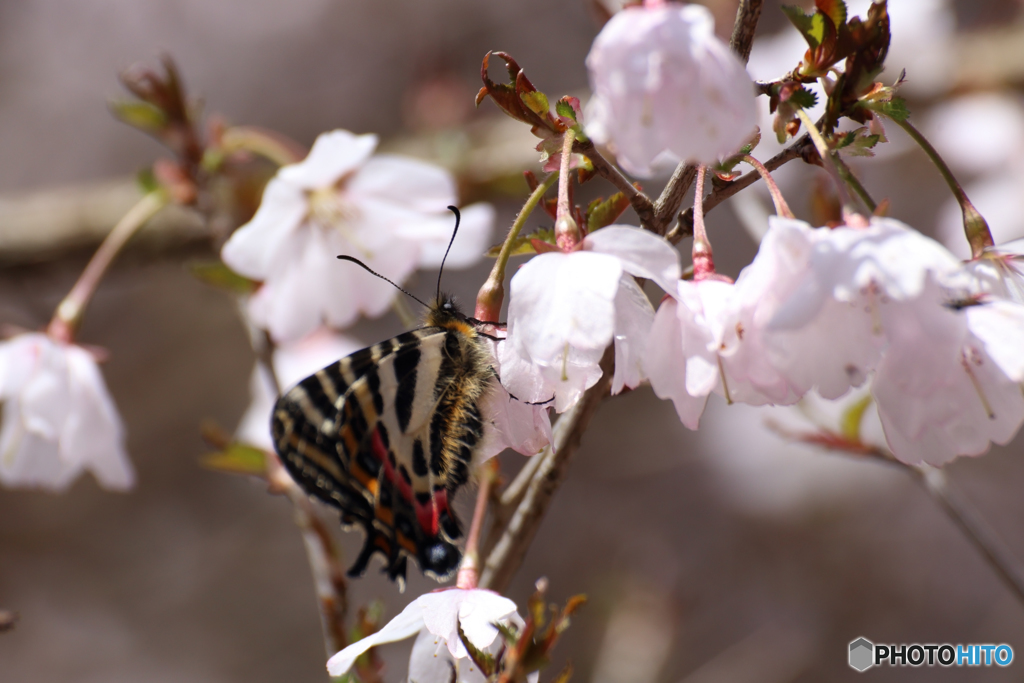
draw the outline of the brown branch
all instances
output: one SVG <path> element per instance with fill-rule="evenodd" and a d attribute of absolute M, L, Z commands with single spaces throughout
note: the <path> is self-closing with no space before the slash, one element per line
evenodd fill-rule
<path fill-rule="evenodd" d="M 522 499 L 512 515 L 500 538 L 485 560 L 479 586 L 501 592 L 505 589 L 519 567 L 546 513 L 552 499 L 565 477 L 572 458 L 579 448 L 582 437 L 598 405 L 608 394 L 614 372 L 614 348 L 609 345 L 601 362 L 603 374 L 600 380 L 586 392 L 575 406 L 562 415 L 553 430 L 554 448 L 550 447 L 533 457 L 543 459 L 538 465 Z"/>
<path fill-rule="evenodd" d="M 745 65 L 748 61 L 756 28 L 763 4 L 763 0 L 740 0 L 730 40 L 730 46 L 740 57 Z"/>
<path fill-rule="evenodd" d="M 593 142 L 587 138 L 586 142 L 577 140 L 574 149 L 578 152 L 584 154 L 590 159 L 596 172 L 615 186 L 629 200 L 632 207 L 640 219 L 642 226 L 646 229 L 656 231 L 655 207 L 649 197 L 644 193 L 636 189 L 626 177 L 597 150 Z"/>
<path fill-rule="evenodd" d="M 664 235 L 679 211 L 685 196 L 696 177 L 697 165 L 681 163 L 676 169 L 655 205 L 655 218 L 653 222 L 654 232 Z M 740 0 L 729 45 L 745 64 L 749 57 L 754 35 L 764 0 Z M 706 210 L 710 210 L 711 206 L 706 206 Z"/>
<path fill-rule="evenodd" d="M 761 179 L 760 173 L 750 172 L 735 180 L 717 185 L 709 194 L 705 196 L 703 206 L 705 214 L 715 207 L 742 190 Z M 814 148 L 808 136 L 804 135 L 791 145 L 763 163 L 767 171 L 774 171 L 783 165 L 795 159 L 803 157 Z M 665 236 L 671 242 L 676 243 L 686 236 L 692 235 L 693 227 L 693 212 L 691 207 L 680 214 L 677 224 Z"/>

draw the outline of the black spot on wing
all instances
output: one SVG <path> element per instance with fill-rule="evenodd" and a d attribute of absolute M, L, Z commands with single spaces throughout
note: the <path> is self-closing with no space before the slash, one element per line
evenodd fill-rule
<path fill-rule="evenodd" d="M 413 471 L 418 477 L 422 477 L 428 475 L 428 469 L 421 439 L 415 439 L 413 444 L 412 459 Z"/>
<path fill-rule="evenodd" d="M 415 397 L 418 369 L 422 354 L 418 346 L 411 346 L 398 352 L 394 361 L 394 369 L 397 387 L 394 403 L 396 414 L 400 427 L 403 432 L 407 431 L 412 412 Z"/>
<path fill-rule="evenodd" d="M 365 375 L 367 386 L 371 394 L 375 411 L 378 416 L 383 414 L 384 410 L 384 405 L 383 398 L 380 392 L 380 378 L 378 372 L 375 370 L 366 373 Z"/>

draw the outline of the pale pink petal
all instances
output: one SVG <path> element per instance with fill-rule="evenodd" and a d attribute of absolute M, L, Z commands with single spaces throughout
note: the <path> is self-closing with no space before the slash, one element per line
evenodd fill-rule
<path fill-rule="evenodd" d="M 301 162 L 283 167 L 279 171 L 277 177 L 293 186 L 306 190 L 315 190 L 332 186 L 344 176 L 360 167 L 369 159 L 377 145 L 377 136 L 372 134 L 356 135 L 348 131 L 340 129 L 319 135 L 307 157 Z"/>
<path fill-rule="evenodd" d="M 331 676 L 342 676 L 351 668 L 357 658 L 372 647 L 382 644 L 403 640 L 419 633 L 424 624 L 424 616 L 423 609 L 420 603 L 422 596 L 412 602 L 398 615 L 378 631 L 348 646 L 331 657 L 327 663 L 327 670 Z"/>
<path fill-rule="evenodd" d="M 550 362 L 564 355 L 567 346 L 583 349 L 603 349 L 611 341 L 614 322 L 614 301 L 622 269 L 619 260 L 608 255 L 586 252 L 577 252 L 570 255 L 551 253 L 538 255 L 525 264 L 512 279 L 509 309 L 509 341 L 523 349 L 534 362 Z"/>
<path fill-rule="evenodd" d="M 681 275 L 679 253 L 673 245 L 663 238 L 648 231 L 630 226 L 611 225 L 589 234 L 584 240 L 584 249 L 617 257 L 621 263 L 623 270 L 636 277 L 654 280 L 665 292 L 674 292 Z"/>
<path fill-rule="evenodd" d="M 282 255 L 281 250 L 305 218 L 308 208 L 305 196 L 301 190 L 274 177 L 265 187 L 260 206 L 252 219 L 234 232 L 222 248 L 221 257 L 228 266 L 244 276 L 262 281 L 271 275 L 274 263 L 279 261 Z"/>
<path fill-rule="evenodd" d="M 498 631 L 493 624 L 505 620 L 516 612 L 516 606 L 514 602 L 494 592 L 481 589 L 464 590 L 460 589 L 447 589 L 425 594 L 415 600 L 422 610 L 423 624 L 428 631 L 445 639 L 450 653 L 455 657 L 467 657 L 468 653 L 461 641 L 458 630 L 460 624 L 467 638 L 477 648 L 487 648 L 498 636 Z"/>
<path fill-rule="evenodd" d="M 346 185 L 346 193 L 353 196 L 370 197 L 407 207 L 411 211 L 427 213 L 446 213 L 446 206 L 458 203 L 455 183 L 450 173 L 438 166 L 411 158 L 386 154 L 380 154 L 368 160 Z"/>
<path fill-rule="evenodd" d="M 981 340 L 987 353 L 1013 382 L 1024 382 L 1024 306 L 1006 301 L 993 301 L 982 305 L 969 307 L 966 311 L 967 323 L 972 333 Z"/>
<path fill-rule="evenodd" d="M 643 352 L 646 347 L 655 312 L 646 295 L 629 275 L 623 275 L 615 300 L 615 328 L 614 333 L 615 369 L 611 389 L 612 394 L 618 394 L 625 388 L 636 388 L 646 377 L 643 368 Z"/>
<path fill-rule="evenodd" d="M 125 438 L 123 425 L 94 358 L 86 351 L 70 346 L 67 350 L 68 372 L 70 377 L 71 397 L 73 409 L 68 416 L 61 435 L 61 449 L 63 460 L 80 463 L 90 470 L 104 488 L 112 490 L 128 490 L 134 485 L 134 471 L 124 445 Z"/>
<path fill-rule="evenodd" d="M 678 305 L 674 299 L 666 298 L 660 306 L 655 316 L 650 330 L 643 361 L 644 369 L 650 380 L 652 389 L 659 398 L 672 400 L 682 423 L 690 429 L 697 429 L 706 403 L 706 395 L 694 396 L 686 390 L 686 377 L 687 359 L 683 352 L 682 330 L 676 309 Z"/>
<path fill-rule="evenodd" d="M 476 456 L 480 461 L 484 461 L 508 448 L 512 449 L 524 455 L 533 455 L 552 442 L 551 424 L 548 415 L 550 404 L 534 405 L 514 397 L 495 379 L 480 405 L 485 424 L 485 433 Z"/>
<path fill-rule="evenodd" d="M 461 224 L 445 263 L 446 268 L 462 269 L 477 263 L 491 244 L 495 212 L 492 205 L 485 203 L 476 203 L 461 209 Z M 428 269 L 439 267 L 450 242 L 454 225 L 454 216 L 446 210 L 445 213 L 429 221 L 425 220 L 414 226 L 402 226 L 397 231 L 400 236 L 417 241 L 421 248 L 419 267 Z"/>

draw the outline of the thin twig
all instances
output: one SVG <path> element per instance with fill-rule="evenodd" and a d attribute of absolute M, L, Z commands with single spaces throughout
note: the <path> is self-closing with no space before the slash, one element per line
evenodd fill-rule
<path fill-rule="evenodd" d="M 757 24 L 762 10 L 763 0 L 740 0 L 730 40 L 730 47 L 738 54 L 745 65 L 748 61 Z"/>
<path fill-rule="evenodd" d="M 889 450 L 822 428 L 817 432 L 804 433 L 788 431 L 772 421 L 765 424 L 783 438 L 818 446 L 834 452 L 844 453 L 861 458 L 870 458 L 905 471 L 913 477 L 961 531 L 988 564 L 1024 606 L 1024 577 L 1019 568 L 1019 564 L 995 532 L 978 512 L 971 507 L 963 497 L 956 493 L 943 470 L 927 465 L 910 465 L 899 460 Z"/>
<path fill-rule="evenodd" d="M 505 589 L 520 565 L 545 515 L 555 493 L 564 479 L 571 459 L 579 448 L 582 437 L 598 405 L 608 394 L 614 370 L 614 350 L 610 345 L 600 363 L 604 373 L 597 383 L 587 390 L 577 404 L 563 414 L 553 429 L 553 448 L 549 447 L 533 458 L 542 458 L 522 500 L 511 517 L 500 538 L 486 559 L 478 586 L 501 592 Z"/>
<path fill-rule="evenodd" d="M 596 172 L 615 186 L 629 201 L 632 207 L 640 219 L 642 227 L 649 230 L 655 230 L 655 208 L 651 200 L 646 194 L 639 190 L 612 164 L 599 152 L 591 139 L 583 141 L 576 140 L 575 151 L 586 155 L 591 161 Z"/>
<path fill-rule="evenodd" d="M 1024 577 L 1020 572 L 1018 563 L 995 532 L 978 512 L 971 507 L 963 497 L 957 494 L 943 470 L 927 466 L 904 466 L 912 472 L 924 488 L 962 532 L 1021 603 L 1024 604 Z"/>
<path fill-rule="evenodd" d="M 498 460 L 493 458 L 479 467 L 479 485 L 475 507 L 469 530 L 467 534 L 464 554 L 457 573 L 456 586 L 461 589 L 472 589 L 477 587 L 479 579 L 480 551 L 479 544 L 481 533 L 489 504 L 492 498 L 491 493 L 498 476 Z"/>
<path fill-rule="evenodd" d="M 301 532 L 317 595 L 324 643 L 328 658 L 347 646 L 346 621 L 348 606 L 345 570 L 341 560 L 341 552 L 327 526 L 305 492 L 294 481 L 284 468 L 276 456 L 269 453 L 267 458 L 268 472 L 267 477 L 272 492 L 285 494 L 293 504 L 295 522 Z M 257 361 L 264 373 L 271 381 L 277 397 L 281 396 L 281 384 L 273 363 L 274 344 L 268 333 L 257 329 L 252 335 L 254 350 L 257 355 Z"/>

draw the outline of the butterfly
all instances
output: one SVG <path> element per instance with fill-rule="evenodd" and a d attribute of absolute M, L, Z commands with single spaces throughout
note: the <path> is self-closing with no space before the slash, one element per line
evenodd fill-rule
<path fill-rule="evenodd" d="M 295 481 L 310 495 L 340 510 L 343 527 L 359 526 L 365 531 L 364 545 L 348 576 L 361 576 L 375 553 L 384 556 L 387 576 L 404 587 L 408 556 L 414 558 L 423 572 L 443 581 L 455 573 L 462 554 L 453 542 L 461 536 L 461 525 L 450 505 L 453 495 L 468 479 L 474 452 L 483 438 L 484 420 L 479 405 L 496 377 L 481 322 L 464 315 L 450 296 L 441 293 L 439 272 L 437 299 L 427 307 L 426 325 L 347 356 L 304 379 L 278 399 L 272 414 L 272 437 L 280 459 Z M 456 225 L 449 248 L 457 233 L 460 216 L 456 207 L 447 207 L 455 213 Z M 387 280 L 352 257 L 340 256 Z"/>

